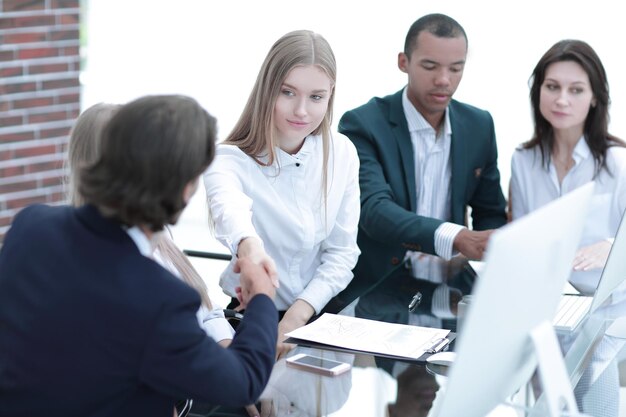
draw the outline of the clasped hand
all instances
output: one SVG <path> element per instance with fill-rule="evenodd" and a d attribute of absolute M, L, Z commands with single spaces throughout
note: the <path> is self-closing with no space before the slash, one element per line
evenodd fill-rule
<path fill-rule="evenodd" d="M 237 297 L 240 303 L 240 308 L 245 309 L 250 300 L 257 294 L 264 294 L 274 299 L 276 289 L 270 277 L 267 273 L 265 269 L 246 258 L 242 258 L 237 260 L 234 267 L 234 271 L 240 274 L 240 286 L 236 288 Z"/>
<path fill-rule="evenodd" d="M 240 273 L 240 287 L 236 287 L 236 294 L 240 304 L 236 310 L 241 310 L 246 308 L 247 304 L 254 294 L 249 291 L 257 284 L 261 285 L 262 292 L 268 295 L 273 299 L 275 295 L 275 289 L 279 287 L 278 275 L 274 261 L 265 251 L 259 239 L 255 237 L 249 237 L 242 240 L 239 244 L 237 255 L 238 259 L 234 267 L 234 272 Z M 269 279 L 273 288 L 269 289 L 264 287 Z"/>

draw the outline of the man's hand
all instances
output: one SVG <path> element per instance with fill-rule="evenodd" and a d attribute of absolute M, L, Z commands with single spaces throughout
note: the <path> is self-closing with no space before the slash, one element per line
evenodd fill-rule
<path fill-rule="evenodd" d="M 473 260 L 482 260 L 490 236 L 493 232 L 493 230 L 479 231 L 472 231 L 467 229 L 463 229 L 456 235 L 453 245 L 454 249 L 458 251 L 467 258 Z"/>
<path fill-rule="evenodd" d="M 458 316 L 458 305 L 460 302 L 462 298 L 462 294 L 460 291 L 456 290 L 450 289 L 450 293 L 449 298 L 450 303 L 449 307 L 451 312 L 454 316 Z"/>
<path fill-rule="evenodd" d="M 237 260 L 233 271 L 240 274 L 240 287 L 237 288 L 237 297 L 241 304 L 242 308 L 245 308 L 250 300 L 257 294 L 265 294 L 274 299 L 276 289 L 270 277 L 264 268 L 247 258 L 241 258 Z"/>
<path fill-rule="evenodd" d="M 277 416 L 273 409 L 273 405 L 272 400 L 268 399 L 259 400 L 261 411 L 259 411 L 255 404 L 250 405 L 245 407 L 247 412 L 250 417 L 272 417 Z"/>
<path fill-rule="evenodd" d="M 609 241 L 603 240 L 593 244 L 579 249 L 574 257 L 573 268 L 576 271 L 587 271 L 589 270 L 603 268 L 608 258 L 612 245 Z"/>
<path fill-rule="evenodd" d="M 219 341 L 218 340 L 218 344 L 224 348 L 227 348 L 232 343 L 232 339 L 223 339 Z"/>

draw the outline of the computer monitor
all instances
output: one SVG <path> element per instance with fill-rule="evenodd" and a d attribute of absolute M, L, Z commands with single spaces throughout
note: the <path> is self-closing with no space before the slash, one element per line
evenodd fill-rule
<path fill-rule="evenodd" d="M 451 368 L 442 401 L 437 403 L 433 415 L 437 417 L 483 417 L 517 391 L 529 379 L 537 364 L 531 332 L 541 324 L 552 321 L 565 283 L 569 276 L 577 247 L 580 241 L 589 203 L 593 192 L 592 182 L 509 224 L 494 232 L 488 244 L 484 269 L 476 283 L 471 302 L 457 341 L 456 358 Z"/>
<path fill-rule="evenodd" d="M 595 292 L 593 302 L 590 309 L 590 313 L 592 313 L 604 304 L 604 303 L 615 290 L 622 285 L 626 277 L 626 256 L 623 255 L 626 253 L 626 214 L 624 214 L 621 220 L 616 234 L 607 260 L 603 270 L 602 269 L 601 277 Z"/>

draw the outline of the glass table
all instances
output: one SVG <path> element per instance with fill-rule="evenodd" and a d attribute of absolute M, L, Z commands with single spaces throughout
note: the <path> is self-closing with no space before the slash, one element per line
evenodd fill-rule
<path fill-rule="evenodd" d="M 297 345 L 290 355 L 303 353 L 352 364 L 351 370 L 338 376 L 324 376 L 286 366 L 285 359 L 277 361 L 268 384 L 257 405 L 258 410 L 265 416 L 324 416 L 341 417 L 346 416 L 397 417 L 430 416 L 436 402 L 444 401 L 448 367 L 422 362 L 396 360 L 365 354 L 316 349 Z M 404 276 L 385 281 L 370 290 L 340 313 L 360 317 L 404 324 L 421 323 L 425 316 L 428 320 L 430 305 L 424 305 L 410 313 L 408 306 L 416 292 L 425 287 L 423 282 Z M 611 306 L 588 318 L 575 334 L 570 335 L 569 349 L 564 356 L 566 366 L 572 385 L 576 385 L 590 363 L 592 355 L 613 319 L 626 315 L 626 302 Z M 546 415 L 540 389 L 535 378 L 530 378 L 514 396 L 491 413 L 489 417 L 538 416 Z M 451 290 L 450 310 L 456 313 L 461 296 L 471 293 L 474 276 L 466 268 L 462 268 L 444 284 Z M 249 416 L 245 408 L 234 408 L 196 404 L 189 416 Z M 456 320 L 442 319 L 441 325 L 462 334 L 462 327 L 458 328 Z M 451 344 L 450 349 L 455 350 L 456 341 Z M 475 382 L 480 385 L 480 375 Z"/>

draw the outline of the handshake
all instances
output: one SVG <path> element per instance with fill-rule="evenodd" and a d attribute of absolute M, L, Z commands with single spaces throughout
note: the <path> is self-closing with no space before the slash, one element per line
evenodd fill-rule
<path fill-rule="evenodd" d="M 240 308 L 245 309 L 250 300 L 255 296 L 259 294 L 264 294 L 269 296 L 273 301 L 278 283 L 276 279 L 272 277 L 264 267 L 254 262 L 248 258 L 238 258 L 233 271 L 240 274 L 240 286 L 236 288 L 237 296 L 240 303 Z"/>

